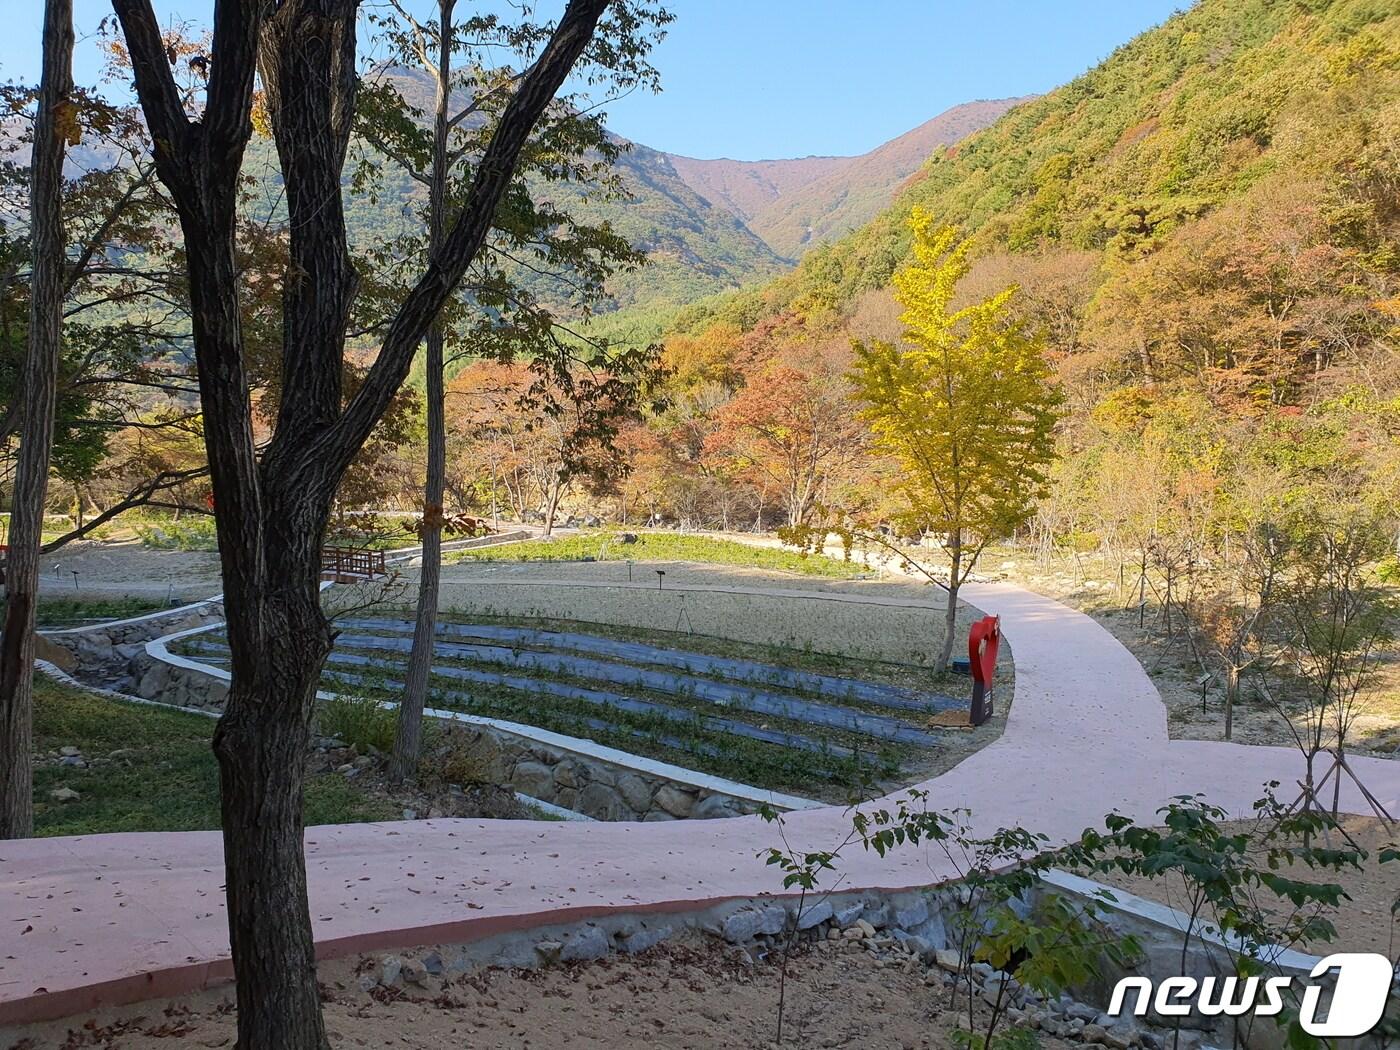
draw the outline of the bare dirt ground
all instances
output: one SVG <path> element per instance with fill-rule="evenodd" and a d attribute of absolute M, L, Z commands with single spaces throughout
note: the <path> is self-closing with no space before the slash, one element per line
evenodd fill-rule
<path fill-rule="evenodd" d="M 1283 864 L 1278 873 L 1304 882 L 1340 884 L 1348 898 L 1335 912 L 1327 915 L 1337 930 L 1333 941 L 1303 942 L 1294 947 L 1319 955 L 1329 951 L 1378 952 L 1394 957 L 1400 949 L 1400 928 L 1390 910 L 1400 896 L 1400 862 L 1379 863 L 1379 850 L 1400 838 L 1400 828 L 1388 828 L 1375 818 L 1345 817 L 1340 820 L 1343 829 L 1368 855 L 1360 870 L 1350 867 L 1337 872 L 1311 868 L 1302 863 Z M 1175 878 L 1144 879 L 1117 874 L 1093 876 L 1100 882 L 1189 913 L 1192 907 L 1182 882 Z M 1252 822 L 1234 822 L 1224 826 L 1228 832 L 1251 834 L 1258 829 Z M 1293 913 L 1292 906 L 1280 900 L 1276 909 L 1271 897 L 1267 898 L 1269 910 L 1282 918 Z M 1338 836 L 1333 836 L 1332 845 L 1341 848 L 1347 844 Z"/>
<path fill-rule="evenodd" d="M 124 595 L 161 600 L 169 599 L 192 600 L 211 597 L 221 590 L 218 554 L 211 552 L 160 550 L 146 547 L 138 540 L 118 541 L 77 541 L 45 557 L 41 561 L 40 592 L 43 597 L 75 599 L 108 599 Z"/>
<path fill-rule="evenodd" d="M 356 962 L 324 963 L 320 975 L 332 1047 L 503 1050 L 520 1048 L 590 1050 L 709 1050 L 787 1047 L 886 1050 L 952 1050 L 955 1013 L 947 1009 L 947 990 L 925 985 L 926 972 L 915 963 L 884 965 L 867 952 L 831 947 L 796 956 L 789 964 L 783 1042 L 774 1043 L 780 971 L 772 962 L 754 962 L 742 951 L 706 941 L 663 945 L 634 958 L 618 957 L 538 971 L 488 971 L 411 993 L 383 989 L 363 993 L 356 982 Z M 3 1045 L 15 1050 L 90 1047 L 136 1050 L 234 1046 L 235 1016 L 226 996 L 208 995 L 193 1000 L 156 1003 L 38 1027 Z M 1062 1050 L 1069 1045 L 1042 1035 L 1041 1050 Z"/>
<path fill-rule="evenodd" d="M 1139 659 L 1166 703 L 1170 737 L 1177 739 L 1223 740 L 1224 714 L 1220 685 L 1213 680 L 1207 684 L 1203 708 L 1201 670 L 1182 639 L 1168 635 L 1166 621 L 1150 590 L 1141 617 L 1130 570 L 1121 589 L 1116 570 L 1098 557 L 1058 558 L 1045 565 L 1026 552 L 989 552 L 981 564 L 982 573 L 1005 578 L 1090 615 Z M 1380 758 L 1400 758 L 1400 659 L 1384 663 L 1354 723 L 1349 747 L 1358 753 Z M 1247 744 L 1296 746 L 1279 713 L 1246 687 L 1234 713 L 1232 741 Z"/>

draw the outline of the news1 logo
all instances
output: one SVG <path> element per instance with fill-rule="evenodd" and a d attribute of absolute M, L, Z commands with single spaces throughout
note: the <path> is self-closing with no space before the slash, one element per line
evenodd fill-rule
<path fill-rule="evenodd" d="M 1381 1020 L 1396 976 L 1390 959 L 1375 953 L 1336 953 L 1319 960 L 1310 973 L 1299 1001 L 1299 1025 L 1310 1035 L 1327 1038 L 1348 1038 L 1368 1034 Z M 1201 978 L 1174 976 L 1154 984 L 1148 977 L 1127 977 L 1116 983 L 1107 1014 L 1121 1016 L 1130 991 L 1137 993 L 1131 1013 L 1143 1017 L 1150 1007 L 1163 1018 L 1186 1016 L 1194 1011 L 1203 1016 L 1276 1016 L 1284 1010 L 1283 993 L 1293 985 L 1294 976 Z M 1317 1017 L 1324 986 L 1318 980 L 1335 971 L 1336 978 L 1325 1020 Z"/>

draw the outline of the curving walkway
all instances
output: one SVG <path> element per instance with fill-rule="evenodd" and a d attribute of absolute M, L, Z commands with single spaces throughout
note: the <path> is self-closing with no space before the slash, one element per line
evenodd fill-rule
<path fill-rule="evenodd" d="M 777 842 L 776 829 L 757 818 L 642 824 L 574 823 L 540 825 L 478 820 L 444 820 L 310 828 L 306 837 L 311 906 L 319 949 L 326 956 L 447 941 L 467 941 L 502 931 L 620 911 L 683 910 L 729 899 L 779 892 L 781 882 L 757 855 Z M 937 808 L 968 807 L 981 830 L 1017 824 L 1061 840 L 1075 837 L 1113 808 L 1145 820 L 1171 796 L 1198 792 L 1242 815 L 1271 778 L 1290 784 L 1301 772 L 1301 758 L 1286 749 L 1168 739 L 1164 706 L 1138 661 L 1092 619 L 1049 599 L 1007 584 L 969 584 L 963 593 L 971 603 L 999 615 L 1015 656 L 1016 694 L 1004 736 L 948 772 L 922 784 Z M 90 1006 L 186 992 L 229 974 L 220 841 L 217 832 L 110 835 L 0 843 L 0 1024 L 76 1012 Z M 953 874 L 936 853 L 906 849 L 881 859 L 858 848 L 841 857 L 842 890 L 914 888 L 941 881 Z M 849 830 L 849 816 L 837 807 L 788 814 L 787 835 L 796 847 L 833 848 Z M 1357 771 L 1387 806 L 1400 808 L 1400 762 L 1354 759 Z M 1366 809 L 1358 793 L 1343 791 L 1342 805 L 1351 812 Z"/>

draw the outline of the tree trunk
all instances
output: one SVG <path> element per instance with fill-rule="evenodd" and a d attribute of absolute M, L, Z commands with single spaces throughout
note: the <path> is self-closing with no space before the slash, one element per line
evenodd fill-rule
<path fill-rule="evenodd" d="M 0 839 L 28 837 L 33 831 L 32 784 L 32 726 L 34 639 L 42 529 L 54 428 L 57 375 L 62 333 L 65 239 L 62 210 L 62 169 L 67 135 L 77 114 L 71 113 L 73 32 L 71 0 L 47 0 L 44 17 L 42 70 L 32 156 L 30 211 L 32 230 L 32 267 L 28 345 L 22 387 L 23 421 L 15 476 L 5 572 L 7 595 L 3 628 L 0 632 Z"/>
<path fill-rule="evenodd" d="M 562 483 L 557 474 L 552 481 L 548 492 L 544 531 L 543 536 L 551 537 L 562 492 Z"/>
<path fill-rule="evenodd" d="M 320 552 L 303 538 L 271 578 L 288 581 L 265 600 L 259 620 L 266 646 L 251 674 L 235 674 L 224 713 L 216 729 L 213 746 L 219 765 L 228 916 L 237 980 L 239 1048 L 327 1048 L 316 978 L 314 940 L 309 920 L 303 838 L 303 787 L 311 715 L 320 669 L 333 637 L 319 604 L 319 588 L 305 583 L 318 575 L 306 562 Z"/>
<path fill-rule="evenodd" d="M 188 118 L 151 0 L 115 0 L 161 179 L 176 203 L 187 253 L 193 335 L 220 547 L 232 681 L 214 744 L 220 767 L 229 931 L 238 1000 L 238 1050 L 324 1050 L 326 1044 L 314 971 L 314 939 L 307 901 L 301 814 L 305 753 L 320 668 L 334 638 L 319 604 L 320 550 L 338 484 L 410 371 L 415 351 L 481 248 L 532 130 L 592 38 L 608 0 L 571 0 L 548 41 L 515 89 L 478 164 L 465 204 L 438 252 L 390 321 L 378 356 L 354 394 L 343 396 L 346 331 L 357 282 L 345 228 L 341 180 L 354 114 L 356 0 L 270 5 L 258 0 L 222 0 L 215 6 L 207 104 L 197 122 Z M 239 172 L 250 128 L 256 64 L 282 167 L 290 233 L 283 299 L 282 398 L 273 436 L 260 459 L 254 439 L 235 250 Z"/>
<path fill-rule="evenodd" d="M 1233 720 L 1233 714 L 1235 703 L 1238 697 L 1240 680 L 1240 672 L 1238 667 L 1232 664 L 1226 668 L 1225 710 L 1224 739 L 1228 741 L 1232 738 Z"/>
<path fill-rule="evenodd" d="M 957 610 L 962 571 L 962 543 L 960 530 L 955 530 L 951 535 L 948 549 L 950 560 L 950 575 L 945 612 L 945 628 L 943 642 L 938 667 L 938 674 L 944 674 L 949 666 L 955 641 Z"/>
<path fill-rule="evenodd" d="M 444 335 L 440 324 L 435 321 L 428 330 L 426 370 L 427 423 L 427 454 L 418 601 L 413 642 L 406 671 L 404 691 L 400 701 L 391 775 L 402 781 L 415 779 L 420 758 L 423 717 L 433 659 L 441 575 L 443 510 L 446 474 L 446 442 L 444 372 Z M 454 33 L 452 18 L 456 0 L 439 0 L 435 119 L 431 174 L 428 241 L 430 258 L 440 251 L 446 227 L 445 201 L 448 172 L 448 127 Z"/>

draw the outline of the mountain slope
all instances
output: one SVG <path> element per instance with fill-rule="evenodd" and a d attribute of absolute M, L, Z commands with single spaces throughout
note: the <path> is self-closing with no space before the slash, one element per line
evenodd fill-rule
<path fill-rule="evenodd" d="M 1382 242 L 1400 218 L 1400 10 L 1381 0 L 1204 0 L 1119 48 L 1099 66 L 1060 88 L 1012 110 L 995 125 L 936 155 L 884 213 L 844 238 L 808 253 L 795 271 L 749 297 L 688 314 L 691 326 L 724 311 L 748 323 L 805 301 L 851 306 L 864 291 L 885 286 L 909 251 L 908 215 L 916 204 L 973 236 L 979 254 L 1012 252 L 1011 279 L 1017 279 L 1015 253 L 1079 252 L 1098 260 L 1095 282 L 1143 269 L 1157 251 L 1217 216 L 1257 210 L 1237 221 L 1281 224 L 1288 199 L 1326 226 L 1348 251 L 1371 253 L 1377 266 L 1400 267 Z"/>
<path fill-rule="evenodd" d="M 873 219 L 890 201 L 902 183 L 916 172 L 940 147 L 949 146 L 992 123 L 1025 98 L 970 102 L 952 108 L 866 154 L 853 157 L 820 157 L 761 161 L 705 160 L 669 155 L 675 170 L 690 187 L 714 203 L 725 206 L 745 222 L 778 254 L 793 259 L 812 246 L 839 236 Z"/>

